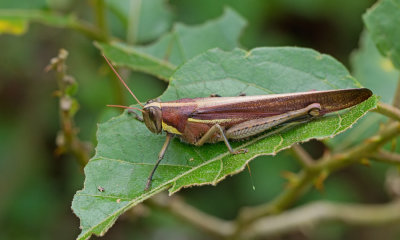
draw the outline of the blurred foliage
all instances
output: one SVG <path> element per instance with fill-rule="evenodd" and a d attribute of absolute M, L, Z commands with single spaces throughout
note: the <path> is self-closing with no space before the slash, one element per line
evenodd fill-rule
<path fill-rule="evenodd" d="M 363 18 L 365 22 L 367 28 L 370 32 L 371 36 L 382 55 L 388 57 L 396 68 L 400 70 L 400 45 L 398 44 L 398 40 L 400 37 L 400 31 L 398 27 L 400 23 L 400 1 L 396 0 L 382 0 L 380 3 L 366 13 Z"/>
<path fill-rule="evenodd" d="M 120 20 L 125 29 L 127 42 L 130 43 L 145 43 L 156 39 L 171 28 L 173 18 L 173 14 L 170 9 L 165 0 L 132 1 L 128 0 L 118 0 L 120 1 L 107 0 L 106 3 L 109 7 L 110 11 Z"/>
<path fill-rule="evenodd" d="M 238 39 L 246 23 L 244 19 L 233 10 L 227 8 L 222 16 L 214 20 L 212 20 L 198 26 L 186 26 L 182 24 L 175 24 L 173 30 L 162 37 L 152 44 L 144 46 L 130 46 L 124 43 L 116 42 L 109 44 L 105 44 L 97 43 L 96 45 L 115 65 L 129 67 L 134 70 L 150 74 L 167 81 L 178 66 L 197 55 L 209 49 L 217 47 L 223 50 L 231 50 L 238 46 Z"/>
<path fill-rule="evenodd" d="M 70 156 L 55 156 L 56 145 L 55 140 L 59 126 L 57 99 L 52 96 L 57 87 L 54 75 L 44 73 L 44 68 L 61 47 L 67 49 L 70 55 L 66 63 L 70 74 L 74 75 L 79 86 L 76 96 L 81 108 L 76 114 L 75 121 L 80 130 L 80 138 L 95 143 L 96 125 L 118 114 L 118 110 L 105 108 L 106 104 L 132 102 L 127 93 L 121 89 L 111 75 L 93 42 L 94 36 L 73 24 L 64 29 L 52 22 L 32 19 L 26 14 L 28 22 L 16 20 L 6 27 L 0 19 L 0 32 L 26 33 L 18 36 L 4 34 L 0 35 L 1 56 L 0 75 L 0 105 L 1 109 L 0 126 L 0 193 L 0 239 L 74 239 L 80 232 L 78 219 L 70 209 L 72 197 L 77 190 L 82 188 L 83 176 L 78 163 Z M 150 25 L 130 25 L 129 19 L 136 19 L 113 1 L 106 1 L 112 5 L 106 12 L 109 19 L 107 26 L 112 35 L 132 43 L 154 44 L 156 39 L 174 30 L 172 26 L 176 21 L 188 25 L 200 24 L 222 15 L 224 7 L 229 6 L 249 22 L 240 37 L 240 45 L 246 49 L 262 46 L 278 46 L 290 45 L 310 47 L 338 58 L 342 62 L 348 65 L 351 52 L 357 48 L 362 27 L 361 15 L 373 4 L 373 0 L 337 1 L 313 0 L 251 0 L 247 1 L 235 0 L 177 0 L 165 1 L 154 1 L 154 9 L 142 1 L 141 23 Z M 282 176 L 282 172 L 299 170 L 298 164 L 287 151 L 274 157 L 261 157 L 250 163 L 251 176 L 245 171 L 220 183 L 217 187 L 207 186 L 183 190 L 180 195 L 194 206 L 208 213 L 227 219 L 233 219 L 241 206 L 260 204 L 270 200 L 282 190 L 287 182 Z M 326 181 L 324 191 L 313 190 L 302 198 L 299 204 L 318 199 L 328 199 L 337 201 L 378 203 L 387 201 L 388 197 L 383 189 L 384 173 L 388 166 L 373 162 L 371 167 L 355 166 L 335 174 Z M 139 206 L 136 211 L 132 210 L 123 215 L 104 238 L 111 239 L 158 239 L 175 239 L 179 238 L 202 239 L 209 237 L 190 225 L 160 210 L 150 210 L 145 206 Z M 66 0 L 19 0 L 15 1 L 0 1 L 0 14 L 9 9 L 23 9 L 27 11 L 51 13 L 71 19 L 79 18 L 96 25 L 95 0 L 82 1 Z M 378 236 L 383 239 L 399 239 L 399 230 L 390 225 L 373 228 L 351 227 L 339 223 L 323 225 L 308 235 L 298 232 L 286 235 L 284 239 L 374 239 Z M 125 77 L 129 85 L 142 101 L 158 97 L 166 89 L 166 83 L 152 76 L 133 71 Z M 370 49 L 367 37 L 362 37 L 361 49 L 352 60 L 354 75 L 367 86 L 356 56 L 362 54 L 364 48 Z M 319 144 L 309 143 L 305 146 L 318 156 L 321 152 Z M 384 99 L 392 93 L 390 88 L 379 93 Z M 254 182 L 255 191 L 251 188 Z"/>

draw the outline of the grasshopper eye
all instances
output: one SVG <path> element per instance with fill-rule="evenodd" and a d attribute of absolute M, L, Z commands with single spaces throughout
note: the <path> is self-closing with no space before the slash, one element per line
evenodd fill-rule
<path fill-rule="evenodd" d="M 158 107 L 151 106 L 151 107 L 144 108 L 143 118 L 146 126 L 151 132 L 156 133 L 160 133 L 162 129 L 162 113 L 160 108 Z"/>

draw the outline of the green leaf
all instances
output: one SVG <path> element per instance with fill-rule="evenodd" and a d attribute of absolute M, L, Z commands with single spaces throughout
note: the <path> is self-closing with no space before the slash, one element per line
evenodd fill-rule
<path fill-rule="evenodd" d="M 125 66 L 137 71 L 141 71 L 158 77 L 167 81 L 177 66 L 197 55 L 209 49 L 218 47 L 224 50 L 231 50 L 238 46 L 238 39 L 242 30 L 246 23 L 244 19 L 231 9 L 227 8 L 222 16 L 217 19 L 198 26 L 186 26 L 182 24 L 176 24 L 173 31 L 164 36 L 155 43 L 151 45 L 143 47 L 132 47 L 121 43 L 103 44 L 96 44 L 116 65 Z"/>
<path fill-rule="evenodd" d="M 25 33 L 27 29 L 29 22 L 37 22 L 55 27 L 70 27 L 76 24 L 76 19 L 73 15 L 68 16 L 64 16 L 53 13 L 47 11 L 37 10 L 20 10 L 6 9 L 2 9 L 0 12 L 0 34 L 3 33 L 15 34 L 17 35 Z"/>
<path fill-rule="evenodd" d="M 390 59 L 379 54 L 377 49 L 368 32 L 364 31 L 361 36 L 360 47 L 351 57 L 351 63 L 353 70 L 353 74 L 362 85 L 371 89 L 374 93 L 376 95 L 380 96 L 382 101 L 389 104 L 392 102 L 397 84 L 397 80 L 399 76 L 399 72 L 393 65 Z"/>
<path fill-rule="evenodd" d="M 226 8 L 222 16 L 198 26 L 187 26 L 183 24 L 176 24 L 172 32 L 164 36 L 154 44 L 144 47 L 137 47 L 136 49 L 141 52 L 149 54 L 158 58 L 167 60 L 177 66 L 199 54 L 209 49 L 217 47 L 224 50 L 231 50 L 238 46 L 238 40 L 242 31 L 246 24 L 246 22 L 240 15 L 230 8 Z"/>
<path fill-rule="evenodd" d="M 372 38 L 382 55 L 387 57 L 392 60 L 395 67 L 400 69 L 400 27 L 399 29 L 400 21 L 400 0 L 382 0 L 377 3 L 370 9 L 367 12 L 363 17 L 365 23 L 368 30 L 371 34 Z"/>
<path fill-rule="evenodd" d="M 173 16 L 169 7 L 166 3 L 166 0 L 121 0 L 117 1 L 111 0 L 105 0 L 108 6 L 119 18 L 127 28 L 132 27 L 129 21 L 139 21 L 131 24 L 137 24 L 137 42 L 147 42 L 155 39 L 170 29 L 173 21 Z M 140 16 L 132 16 L 132 14 L 136 14 Z M 141 9 L 134 9 L 138 7 Z"/>
<path fill-rule="evenodd" d="M 379 96 L 381 101 L 390 104 L 393 100 L 394 94 L 396 89 L 399 72 L 393 65 L 390 59 L 382 56 L 377 49 L 368 32 L 364 31 L 360 40 L 360 48 L 351 55 L 351 63 L 353 70 L 353 74 L 362 85 L 372 90 L 375 95 Z M 329 144 L 334 146 L 334 150 L 339 152 L 348 147 L 358 144 L 378 131 L 380 124 L 386 121 L 386 118 L 378 114 L 370 114 L 358 122 L 355 128 L 350 129 L 336 138 L 330 139 Z"/>
<path fill-rule="evenodd" d="M 168 81 L 168 79 L 173 73 L 176 67 L 168 62 L 157 58 L 147 54 L 142 53 L 133 48 L 128 48 L 128 47 L 116 44 L 109 44 L 96 42 L 95 46 L 99 48 L 112 62 L 118 66 L 128 67 L 136 71 L 147 73 L 157 77 L 166 81 Z"/>
<path fill-rule="evenodd" d="M 166 137 L 152 134 L 144 125 L 125 113 L 100 125 L 97 133 L 98 143 L 95 155 L 85 167 L 86 178 L 83 190 L 77 192 L 72 203 L 72 209 L 81 220 L 82 232 L 78 239 L 87 239 L 92 234 L 104 234 L 122 213 L 158 192 L 168 188 L 171 195 L 183 187 L 208 184 L 216 184 L 227 176 L 240 172 L 250 160 L 262 155 L 273 155 L 297 142 L 302 142 L 314 138 L 320 139 L 334 136 L 348 128 L 368 111 L 376 106 L 377 98 L 373 97 L 347 111 L 333 114 L 274 135 L 256 137 L 244 142 L 231 142 L 234 148 L 246 147 L 249 151 L 245 154 L 233 155 L 228 152 L 224 143 L 208 144 L 201 147 L 196 147 L 182 142 L 176 138 L 171 143 L 164 159 L 156 172 L 151 189 L 147 192 L 143 191 L 147 177 L 153 167 L 159 151 Z M 250 95 L 342 88 L 352 88 L 361 86 L 349 73 L 344 66 L 331 57 L 309 49 L 297 48 L 258 48 L 248 52 L 238 49 L 228 52 L 217 49 L 210 50 L 192 59 L 180 67 L 171 78 L 170 86 L 160 98 L 164 101 L 188 97 L 205 97 L 215 92 L 223 96 L 233 96 L 243 93 Z M 102 192 L 97 191 L 99 185 L 106 190 Z"/>

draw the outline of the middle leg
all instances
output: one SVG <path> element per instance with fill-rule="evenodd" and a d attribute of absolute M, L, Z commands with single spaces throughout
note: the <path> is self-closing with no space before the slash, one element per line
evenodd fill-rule
<path fill-rule="evenodd" d="M 202 145 L 213 136 L 214 136 L 215 133 L 219 132 L 224 142 L 228 149 L 231 154 L 236 154 L 245 153 L 248 151 L 245 149 L 240 149 L 235 151 L 231 146 L 225 134 L 224 130 L 219 124 L 215 124 L 202 136 L 200 140 L 195 143 L 195 146 L 200 146 Z"/>

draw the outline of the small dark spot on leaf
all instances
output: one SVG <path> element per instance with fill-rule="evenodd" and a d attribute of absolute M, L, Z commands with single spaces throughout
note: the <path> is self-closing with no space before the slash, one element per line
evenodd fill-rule
<path fill-rule="evenodd" d="M 99 192 L 104 192 L 105 190 L 103 187 L 99 186 L 97 188 Z"/>

